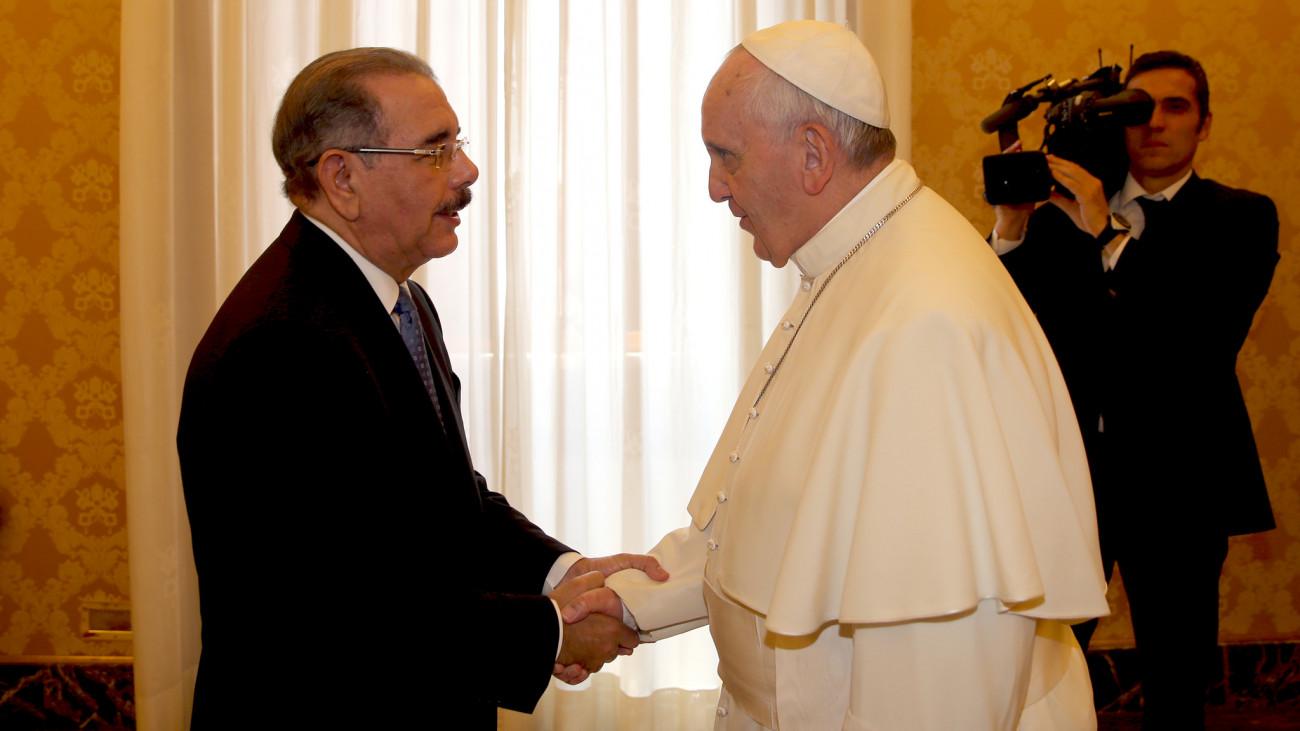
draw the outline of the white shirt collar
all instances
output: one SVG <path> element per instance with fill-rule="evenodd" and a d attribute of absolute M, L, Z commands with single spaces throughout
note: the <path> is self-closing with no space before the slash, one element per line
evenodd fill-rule
<path fill-rule="evenodd" d="M 391 313 L 397 301 L 399 294 L 399 285 L 392 277 L 366 258 L 349 244 L 337 233 L 320 221 L 302 212 L 305 218 L 320 229 L 342 248 L 358 267 L 369 283 L 387 313 Z"/>
<path fill-rule="evenodd" d="M 1156 200 L 1173 200 L 1174 197 L 1188 181 L 1194 172 L 1191 168 L 1178 180 L 1161 190 L 1150 194 L 1137 182 L 1132 173 L 1128 173 L 1123 187 L 1118 194 L 1118 207 L 1124 206 L 1140 197 L 1146 197 Z"/>

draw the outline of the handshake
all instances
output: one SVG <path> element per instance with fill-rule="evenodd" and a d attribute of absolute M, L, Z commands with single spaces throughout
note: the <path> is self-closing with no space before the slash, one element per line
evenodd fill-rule
<path fill-rule="evenodd" d="M 630 655 L 639 642 L 638 633 L 623 622 L 623 603 L 614 591 L 604 585 L 605 578 L 624 569 L 639 569 L 656 582 L 666 580 L 669 576 L 654 557 L 634 554 L 619 554 L 595 559 L 581 558 L 570 567 L 559 586 L 547 596 L 559 606 L 564 623 L 563 638 L 553 671 L 556 677 L 569 684 L 579 683 L 619 655 Z"/>

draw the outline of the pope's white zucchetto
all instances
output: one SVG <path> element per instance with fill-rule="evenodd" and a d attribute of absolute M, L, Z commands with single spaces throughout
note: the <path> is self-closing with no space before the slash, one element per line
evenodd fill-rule
<path fill-rule="evenodd" d="M 857 35 L 843 26 L 823 21 L 803 20 L 786 22 L 754 32 L 745 38 L 741 45 L 760 62 L 779 75 L 818 100 L 867 124 L 881 128 L 889 128 L 890 118 L 883 80 L 876 63 Z"/>

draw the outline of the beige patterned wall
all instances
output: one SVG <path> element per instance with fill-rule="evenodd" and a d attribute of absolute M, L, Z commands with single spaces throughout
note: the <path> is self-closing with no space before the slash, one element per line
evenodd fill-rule
<path fill-rule="evenodd" d="M 130 641 L 84 637 L 85 613 L 92 608 L 114 610 L 129 594 L 120 389 L 118 279 L 119 1 L 115 0 L 0 0 L 0 662 L 37 656 L 130 655 Z"/>
<path fill-rule="evenodd" d="M 1106 62 L 1128 66 L 1130 43 L 1139 53 L 1171 47 L 1200 59 L 1209 76 L 1214 117 L 1210 139 L 1201 147 L 1196 166 L 1201 175 L 1270 195 L 1280 207 L 1282 258 L 1271 289 L 1238 362 L 1279 528 L 1266 534 L 1234 539 L 1222 584 L 1222 640 L 1227 641 L 1300 640 L 1300 375 L 1296 362 L 1300 355 L 1300 135 L 1300 92 L 1300 1 L 1282 0 L 914 0 L 914 162 L 922 177 L 986 232 L 992 226 L 992 212 L 981 200 L 981 157 L 997 151 L 996 137 L 979 132 L 978 121 L 998 108 L 1006 92 L 1050 72 L 1058 78 L 1081 77 L 1097 69 L 1099 47 Z M 1131 646 L 1131 635 L 1123 593 L 1112 587 L 1113 616 L 1098 629 L 1096 646 Z M 1020 123 L 1027 148 L 1042 141 L 1041 114 Z"/>

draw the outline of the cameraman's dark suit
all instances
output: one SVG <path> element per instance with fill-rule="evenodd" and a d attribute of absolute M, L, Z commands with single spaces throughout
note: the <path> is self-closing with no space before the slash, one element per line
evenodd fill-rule
<path fill-rule="evenodd" d="M 201 592 L 203 648 L 193 721 L 195 731 L 218 729 L 496 727 L 496 705 L 529 711 L 547 686 L 560 636 L 552 601 L 538 594 L 555 559 L 568 549 L 542 532 L 486 486 L 470 462 L 458 408 L 459 382 L 451 371 L 436 314 L 422 288 L 410 287 L 423 324 L 443 408 L 440 420 L 397 329 L 357 265 L 321 230 L 296 212 L 279 237 L 253 265 L 224 303 L 194 355 L 185 385 L 178 444 Z"/>
<path fill-rule="evenodd" d="M 1107 568 L 1119 561 L 1144 662 L 1144 696 L 1161 693 L 1160 680 L 1202 668 L 1206 648 L 1217 645 L 1217 581 L 1227 549 L 1226 536 L 1269 530 L 1274 524 L 1250 423 L 1235 372 L 1236 358 L 1255 313 L 1267 291 L 1278 259 L 1278 217 L 1269 198 L 1193 176 L 1164 208 L 1149 210 L 1143 237 L 1129 242 L 1112 273 L 1103 271 L 1098 241 L 1078 229 L 1058 207 L 1044 204 L 1030 217 L 1024 242 L 1001 258 L 1041 322 L 1061 365 L 1079 419 L 1093 472 L 1103 555 Z"/>

